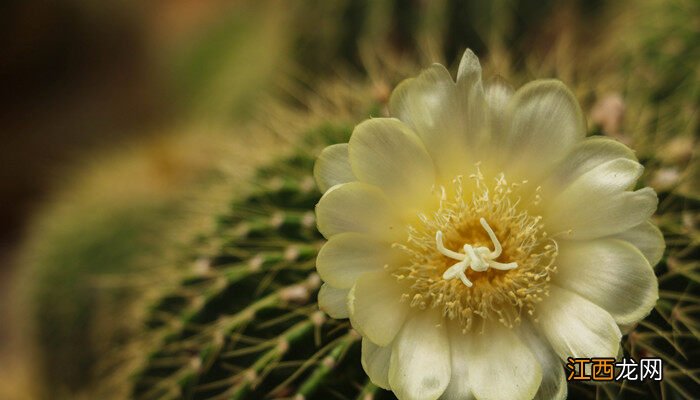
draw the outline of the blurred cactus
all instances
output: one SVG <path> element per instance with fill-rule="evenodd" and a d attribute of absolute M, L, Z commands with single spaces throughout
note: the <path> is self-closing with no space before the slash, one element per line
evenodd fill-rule
<path fill-rule="evenodd" d="M 267 396 L 289 397 L 295 395 L 310 396 L 315 393 L 326 399 L 333 390 L 359 393 L 366 381 L 358 364 L 359 337 L 349 330 L 348 322 L 327 319 L 314 303 L 321 281 L 314 272 L 316 254 L 322 243 L 322 238 L 316 230 L 313 208 L 320 197 L 311 174 L 315 153 L 328 144 L 348 139 L 352 127 L 325 125 L 310 132 L 295 155 L 259 170 L 255 180 L 257 188 L 242 200 L 234 201 L 228 211 L 217 216 L 217 226 L 211 234 L 199 237 L 196 244 L 179 269 L 187 272 L 150 310 L 145 341 L 131 350 L 144 357 L 136 373 L 132 397 L 142 399 L 183 398 L 263 398 Z M 352 362 L 343 362 L 348 356 Z"/>
<path fill-rule="evenodd" d="M 190 133 L 175 133 L 167 139 L 152 139 L 84 162 L 71 180 L 63 183 L 52 200 L 33 221 L 20 261 L 19 292 L 26 317 L 21 323 L 29 335 L 35 368 L 44 384 L 34 386 L 36 390 L 48 389 L 44 396 L 64 397 L 90 386 L 98 375 L 96 367 L 103 360 L 112 356 L 115 347 L 137 332 L 134 322 L 142 311 L 130 307 L 143 291 L 143 283 L 172 257 L 178 256 L 178 245 L 189 239 L 190 231 L 198 231 L 209 222 L 208 215 L 197 212 L 194 205 L 202 200 L 215 209 L 216 201 L 206 189 L 222 179 L 220 161 L 233 155 L 244 163 L 252 164 L 250 155 L 236 155 L 227 140 L 218 135 L 198 130 Z M 245 175 L 246 169 L 240 168 L 234 173 L 226 173 L 227 183 Z"/>
<path fill-rule="evenodd" d="M 262 398 L 325 399 L 339 393 L 345 398 L 394 398 L 390 393 L 380 390 L 370 383 L 360 367 L 360 341 L 347 322 L 328 319 L 319 311 L 315 301 L 320 282 L 314 271 L 314 261 L 323 239 L 316 230 L 312 209 L 320 196 L 311 176 L 314 154 L 325 145 L 347 140 L 352 127 L 340 125 L 325 125 L 307 133 L 306 138 L 292 156 L 260 169 L 254 180 L 257 187 L 249 196 L 233 202 L 227 211 L 216 216 L 217 226 L 211 233 L 197 238 L 190 254 L 184 257 L 178 270 L 186 271 L 177 284 L 171 287 L 149 309 L 145 335 L 129 349 L 135 360 L 120 376 L 119 382 L 134 384 L 128 397 L 139 399 L 257 399 Z M 687 259 L 698 246 L 667 230 L 670 254 L 659 266 L 662 298 L 652 315 L 630 331 L 624 342 L 625 355 L 636 357 L 662 357 L 666 364 L 664 381 L 649 383 L 648 387 L 622 386 L 616 383 L 596 386 L 571 385 L 571 398 L 624 398 L 653 393 L 692 398 L 695 379 L 688 362 L 693 352 L 697 327 L 697 302 L 688 279 L 698 267 Z M 670 222 L 676 216 L 663 214 L 658 218 Z"/>

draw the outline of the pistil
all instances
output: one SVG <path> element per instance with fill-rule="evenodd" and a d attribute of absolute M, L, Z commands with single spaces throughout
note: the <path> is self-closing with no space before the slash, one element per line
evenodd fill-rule
<path fill-rule="evenodd" d="M 491 268 L 502 270 L 510 270 L 518 267 L 517 262 L 505 263 L 501 263 L 494 260 L 502 254 L 502 247 L 500 242 L 486 220 L 482 217 L 480 220 L 481 225 L 486 231 L 494 246 L 493 252 L 484 246 L 475 247 L 470 244 L 463 244 L 464 253 L 460 253 L 447 249 L 444 245 L 442 231 L 438 230 L 436 234 L 436 247 L 440 253 L 450 258 L 458 261 L 445 271 L 442 277 L 446 280 L 458 278 L 468 287 L 472 287 L 473 283 L 468 279 L 465 272 L 469 268 L 476 272 L 484 272 Z"/>

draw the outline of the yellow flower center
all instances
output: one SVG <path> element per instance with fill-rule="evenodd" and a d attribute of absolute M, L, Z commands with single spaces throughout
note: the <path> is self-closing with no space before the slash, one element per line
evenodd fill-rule
<path fill-rule="evenodd" d="M 458 277 L 467 287 L 472 287 L 473 283 L 467 278 L 465 272 L 467 268 L 471 268 L 473 271 L 480 272 L 486 271 L 489 267 L 501 270 L 509 270 L 517 267 L 517 263 L 513 262 L 506 264 L 494 261 L 502 252 L 502 247 L 495 235 L 493 231 L 484 218 L 480 218 L 480 222 L 489 235 L 494 245 L 494 250 L 490 251 L 487 247 L 480 246 L 475 248 L 468 244 L 463 245 L 464 255 L 445 248 L 443 242 L 443 232 L 438 230 L 436 236 L 436 245 L 439 252 L 446 256 L 459 261 L 446 270 L 443 274 L 443 279 L 453 279 Z"/>
<path fill-rule="evenodd" d="M 550 275 L 555 272 L 554 262 L 557 252 L 556 242 L 547 236 L 540 216 L 531 214 L 527 209 L 534 209 L 539 202 L 539 189 L 527 191 L 526 182 L 509 184 L 501 173 L 492 184 L 487 184 L 477 166 L 477 173 L 470 176 L 469 196 L 466 195 L 462 176 L 455 179 L 452 194 L 448 196 L 445 188 L 441 186 L 439 207 L 430 215 L 419 215 L 419 223 L 410 226 L 406 242 L 393 244 L 409 254 L 409 262 L 391 271 L 404 288 L 403 300 L 409 302 L 410 306 L 421 309 L 438 308 L 446 318 L 458 321 L 465 333 L 489 319 L 495 319 L 509 327 L 517 326 L 524 311 L 533 316 L 535 304 L 548 295 Z M 521 202 L 524 197 L 530 198 L 532 207 L 524 207 Z"/>

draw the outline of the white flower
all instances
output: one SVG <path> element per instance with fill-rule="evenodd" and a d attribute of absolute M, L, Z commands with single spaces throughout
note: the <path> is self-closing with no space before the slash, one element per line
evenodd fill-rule
<path fill-rule="evenodd" d="M 516 92 L 498 79 L 482 87 L 481 68 L 475 55 L 468 50 L 461 61 L 456 83 L 439 63 L 397 86 L 388 105 L 393 118 L 373 118 L 357 125 L 348 143 L 327 147 L 316 162 L 315 177 L 324 194 L 316 208 L 318 228 L 328 240 L 318 255 L 317 270 L 325 282 L 319 294 L 320 307 L 334 318 L 348 318 L 362 337 L 362 363 L 373 383 L 391 390 L 401 399 L 550 399 L 566 397 L 566 383 L 561 361 L 569 357 L 617 357 L 622 330 L 649 314 L 658 297 L 658 285 L 652 267 L 660 259 L 664 246 L 662 235 L 649 221 L 657 205 L 657 196 L 651 188 L 633 189 L 643 169 L 627 146 L 603 137 L 586 138 L 585 121 L 574 97 L 561 82 L 551 80 L 530 82 Z"/>

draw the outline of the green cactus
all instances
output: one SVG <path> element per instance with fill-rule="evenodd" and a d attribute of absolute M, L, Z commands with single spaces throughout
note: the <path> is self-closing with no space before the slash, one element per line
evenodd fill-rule
<path fill-rule="evenodd" d="M 68 398 L 92 385 L 101 374 L 97 366 L 114 353 L 114 347 L 138 332 L 134 323 L 141 311 L 131 307 L 144 290 L 139 282 L 146 280 L 167 260 L 178 255 L 177 248 L 184 240 L 189 241 L 189 231 L 199 231 L 209 220 L 191 209 L 200 196 L 212 197 L 205 189 L 221 179 L 221 173 L 213 164 L 229 156 L 230 151 L 219 135 L 207 134 L 176 133 L 167 141 L 149 141 L 85 163 L 78 174 L 63 184 L 61 189 L 34 220 L 21 256 L 17 295 L 24 317 L 19 323 L 28 334 L 33 372 L 42 384 L 33 386 L 40 397 Z M 236 178 L 228 173 L 227 180 Z"/>
<path fill-rule="evenodd" d="M 150 307 L 144 340 L 133 349 L 143 356 L 128 374 L 134 376 L 132 398 L 261 398 L 266 395 L 327 396 L 334 390 L 359 394 L 370 389 L 359 364 L 359 336 L 350 330 L 348 322 L 327 319 L 314 303 L 321 279 L 314 273 L 315 257 L 323 239 L 316 229 L 313 208 L 320 197 L 311 174 L 315 153 L 326 145 L 348 139 L 352 127 L 327 125 L 310 132 L 295 155 L 257 171 L 256 181 L 259 187 L 243 199 L 234 201 L 226 212 L 216 217 L 217 225 L 211 234 L 198 237 L 193 248 L 173 270 L 186 271 L 177 283 Z"/>
<path fill-rule="evenodd" d="M 181 269 L 190 271 L 150 309 L 146 339 L 137 346 L 143 357 L 120 383 L 133 383 L 130 397 L 138 399 L 257 399 L 261 398 L 326 399 L 338 394 L 345 398 L 394 398 L 391 394 L 372 385 L 361 370 L 359 339 L 347 322 L 328 319 L 317 308 L 315 301 L 320 281 L 314 272 L 314 259 L 324 240 L 315 228 L 312 210 L 320 195 L 311 178 L 314 153 L 324 145 L 347 140 L 351 128 L 347 126 L 327 126 L 310 132 L 297 154 L 258 171 L 259 188 L 244 199 L 235 201 L 227 212 L 217 216 L 218 225 L 210 235 L 199 237 L 193 252 L 183 259 Z M 634 357 L 661 356 L 667 363 L 666 381 L 649 388 L 627 388 L 620 394 L 621 387 L 616 384 L 597 386 L 571 385 L 571 398 L 600 398 L 632 396 L 641 389 L 646 393 L 674 393 L 682 398 L 689 393 L 692 383 L 687 365 L 674 353 L 692 350 L 695 298 L 684 293 L 691 290 L 682 272 L 673 271 L 666 258 L 659 267 L 662 298 L 656 311 L 629 334 L 624 344 L 625 353 Z M 691 251 L 688 243 L 683 240 L 669 243 L 670 255 Z M 685 327 L 667 321 L 671 313 L 677 313 L 692 324 Z"/>

